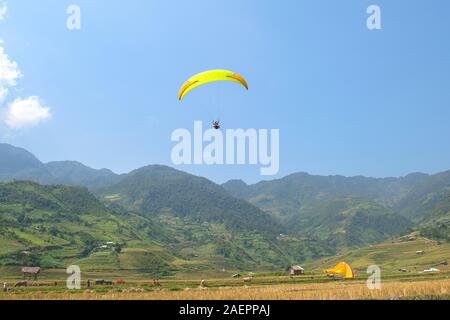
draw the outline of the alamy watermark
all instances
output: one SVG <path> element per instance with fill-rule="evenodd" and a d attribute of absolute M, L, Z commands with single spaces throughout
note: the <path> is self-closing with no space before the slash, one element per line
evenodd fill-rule
<path fill-rule="evenodd" d="M 381 288 L 381 269 L 378 265 L 373 265 L 368 267 L 367 272 L 370 276 L 368 277 L 367 284 L 367 288 L 370 290 L 380 290 Z"/>
<path fill-rule="evenodd" d="M 171 154 L 171 161 L 175 165 L 261 165 L 260 174 L 264 176 L 276 175 L 279 171 L 280 135 L 280 129 L 226 129 L 224 133 L 220 130 L 210 129 L 203 131 L 203 121 L 194 121 L 193 135 L 188 129 L 182 128 L 174 130 L 171 136 L 171 142 L 178 142 L 173 148 Z"/>
<path fill-rule="evenodd" d="M 367 28 L 370 30 L 380 30 L 382 29 L 381 20 L 381 8 L 377 5 L 370 5 L 367 9 L 367 14 L 371 15 L 367 18 Z"/>
<path fill-rule="evenodd" d="M 77 5 L 71 5 L 67 7 L 66 13 L 69 15 L 67 19 L 66 26 L 68 30 L 80 30 L 81 28 L 81 10 L 79 6 Z"/>
<path fill-rule="evenodd" d="M 66 281 L 66 285 L 69 290 L 80 290 L 81 288 L 81 270 L 79 266 L 75 265 L 72 265 L 67 268 L 66 273 L 70 275 L 69 276 Z"/>

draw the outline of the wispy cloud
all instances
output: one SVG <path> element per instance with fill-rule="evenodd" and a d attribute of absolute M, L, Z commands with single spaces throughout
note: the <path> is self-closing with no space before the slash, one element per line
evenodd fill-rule
<path fill-rule="evenodd" d="M 2 41 L 0 44 L 0 86 L 2 87 L 13 86 L 17 86 L 17 81 L 22 75 L 18 67 L 17 62 L 13 61 L 9 57 L 5 52 Z"/>
<path fill-rule="evenodd" d="M 2 40 L 0 38 L 0 123 L 13 130 L 18 130 L 34 126 L 42 122 L 51 118 L 50 108 L 43 105 L 43 104 L 39 97 L 35 96 L 31 96 L 27 98 L 23 98 L 19 97 L 10 103 L 5 107 L 1 108 L 6 101 L 11 88 L 17 87 L 17 81 L 23 76 L 18 66 L 18 63 L 9 57 L 5 50 Z M 7 11 L 7 6 L 6 2 L 0 0 L 0 22 L 5 19 Z"/>
<path fill-rule="evenodd" d="M 34 126 L 42 122 L 51 118 L 50 108 L 43 105 L 39 98 L 40 97 L 32 96 L 25 99 L 19 98 L 10 103 L 8 107 L 3 114 L 2 119 L 7 126 L 11 129 L 21 129 Z"/>
<path fill-rule="evenodd" d="M 6 18 L 7 10 L 7 3 L 3 1 L 0 1 L 0 22 L 4 20 Z"/>
<path fill-rule="evenodd" d="M 8 95 L 9 90 L 7 88 L 0 86 L 0 106 L 2 105 L 5 100 L 7 95 Z"/>

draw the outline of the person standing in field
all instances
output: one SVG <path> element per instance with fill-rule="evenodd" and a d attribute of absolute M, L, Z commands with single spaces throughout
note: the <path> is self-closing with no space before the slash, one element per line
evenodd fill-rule
<path fill-rule="evenodd" d="M 3 292 L 8 292 L 8 286 L 7 282 L 4 282 L 3 285 Z"/>

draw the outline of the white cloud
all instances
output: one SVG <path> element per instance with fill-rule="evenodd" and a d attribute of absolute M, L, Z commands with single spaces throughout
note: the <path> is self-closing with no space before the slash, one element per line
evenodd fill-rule
<path fill-rule="evenodd" d="M 3 45 L 3 41 L 0 40 L 0 106 L 5 101 L 7 94 L 8 96 L 9 91 L 8 87 L 13 87 L 17 85 L 17 81 L 22 75 L 20 70 L 16 61 L 11 60 L 5 52 Z M 1 6 L 0 2 L 0 17 L 2 12 Z"/>
<path fill-rule="evenodd" d="M 8 55 L 6 54 L 4 49 L 1 45 L 2 43 L 0 42 L 0 86 L 16 86 L 18 80 L 22 75 L 20 70 L 19 70 L 17 62 L 10 59 Z"/>
<path fill-rule="evenodd" d="M 4 20 L 6 16 L 7 10 L 7 6 L 6 2 L 0 1 L 0 21 Z"/>
<path fill-rule="evenodd" d="M 19 98 L 12 102 L 5 111 L 3 117 L 3 121 L 9 128 L 14 129 L 21 129 L 39 124 L 41 122 L 51 118 L 50 108 L 43 106 L 39 98 L 35 96 L 33 96 L 25 99 Z"/>
<path fill-rule="evenodd" d="M 0 124 L 4 124 L 11 129 L 16 130 L 36 125 L 50 118 L 51 118 L 50 108 L 43 105 L 38 96 L 33 96 L 26 98 L 17 98 L 5 108 L 0 109 Z M 10 59 L 3 46 L 3 42 L 0 38 L 0 107 L 2 106 L 6 99 L 10 90 L 9 89 L 17 86 L 17 80 L 23 76 L 16 61 Z M 7 5 L 5 1 L 0 0 L 0 22 L 6 18 L 7 9 Z"/>
<path fill-rule="evenodd" d="M 6 98 L 6 95 L 7 97 L 9 91 L 8 88 L 1 86 L 0 87 L 0 105 L 2 105 Z"/>

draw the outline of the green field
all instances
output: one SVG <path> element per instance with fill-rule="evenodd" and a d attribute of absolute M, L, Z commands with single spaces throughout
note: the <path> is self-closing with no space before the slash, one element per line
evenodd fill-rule
<path fill-rule="evenodd" d="M 401 238 L 384 243 L 350 251 L 336 256 L 308 262 L 303 265 L 306 271 L 305 275 L 291 280 L 284 269 L 277 272 L 258 270 L 219 270 L 215 268 L 196 270 L 189 272 L 180 272 L 163 276 L 155 276 L 153 268 L 157 268 L 159 263 L 172 257 L 167 257 L 165 251 L 136 248 L 126 248 L 120 254 L 112 251 L 93 254 L 89 259 L 81 259 L 73 263 L 81 266 L 83 280 L 100 278 L 114 280 L 121 279 L 132 281 L 151 281 L 156 278 L 166 281 L 186 281 L 196 283 L 202 279 L 218 279 L 220 285 L 238 282 L 240 280 L 230 279 L 232 275 L 238 272 L 244 277 L 249 276 L 254 277 L 256 283 L 262 284 L 275 282 L 287 283 L 299 281 L 327 281 L 327 277 L 323 275 L 322 270 L 333 266 L 341 261 L 345 261 L 351 265 L 355 271 L 357 279 L 367 279 L 366 269 L 372 265 L 378 265 L 381 269 L 384 276 L 395 279 L 434 279 L 438 277 L 447 277 L 450 270 L 449 265 L 439 265 L 443 261 L 448 261 L 450 257 L 450 244 L 435 241 L 420 237 L 410 242 L 407 238 Z M 39 280 L 46 281 L 63 281 L 67 276 L 64 269 L 44 269 Z M 21 279 L 20 267 L 11 266 L 9 267 L 0 267 L 0 280 L 11 281 L 17 281 Z M 187 268 L 186 264 L 198 265 L 194 262 L 188 262 L 184 260 L 176 260 L 173 262 Z M 433 267 L 438 268 L 441 272 L 425 274 L 421 271 Z M 145 264 L 149 269 L 138 269 Z M 409 272 L 402 272 L 398 269 L 405 269 Z M 111 265 L 116 265 L 116 268 L 110 268 Z M 417 254 L 418 250 L 424 253 Z"/>

